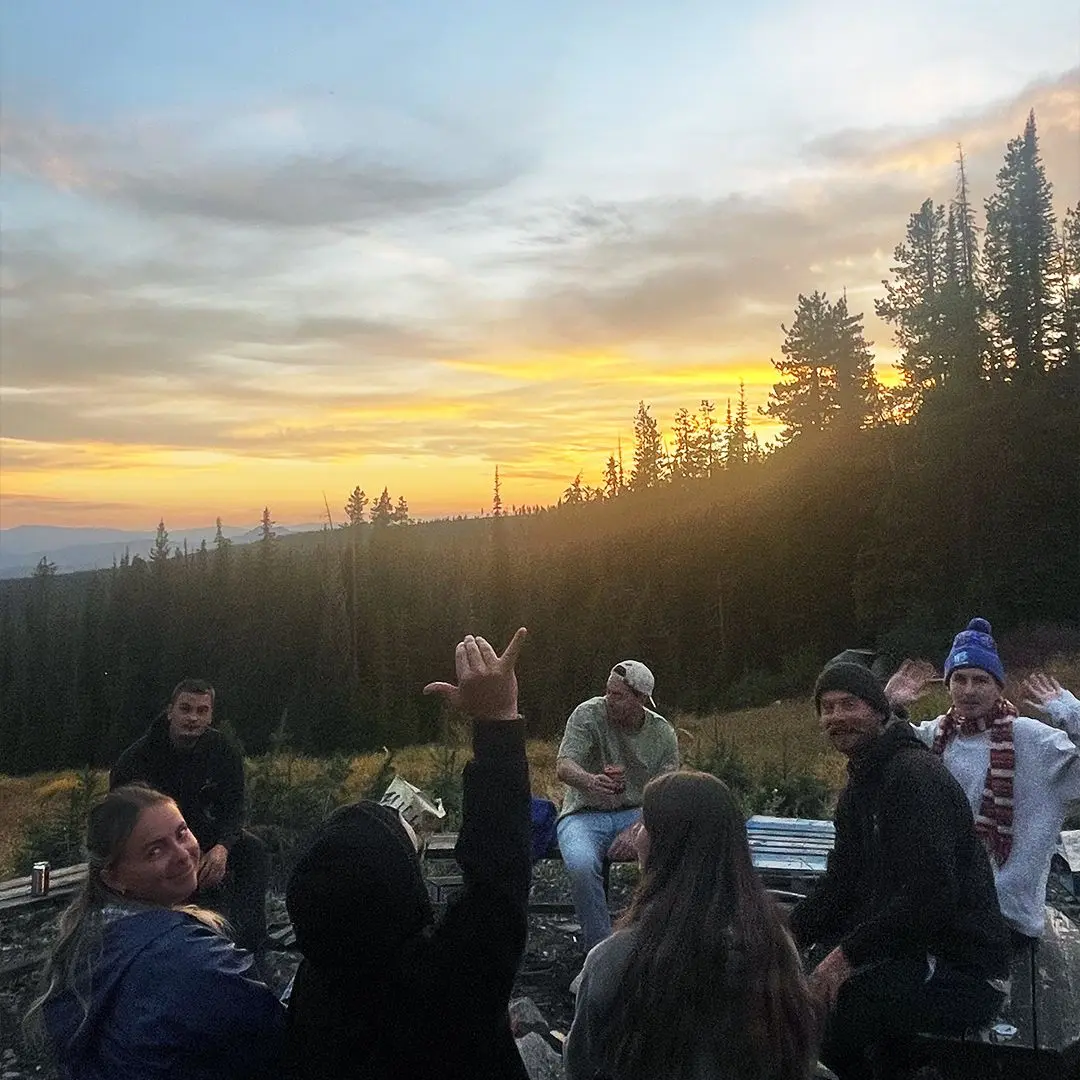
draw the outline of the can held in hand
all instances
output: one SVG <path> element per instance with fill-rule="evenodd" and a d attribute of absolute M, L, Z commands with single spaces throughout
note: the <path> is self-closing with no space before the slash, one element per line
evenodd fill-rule
<path fill-rule="evenodd" d="M 626 787 L 625 778 L 625 767 L 617 765 L 606 765 L 603 770 L 605 775 L 611 779 L 616 783 L 618 793 L 624 792 Z"/>
<path fill-rule="evenodd" d="M 33 864 L 31 878 L 31 896 L 44 896 L 49 892 L 51 867 L 49 861 L 41 861 Z"/>

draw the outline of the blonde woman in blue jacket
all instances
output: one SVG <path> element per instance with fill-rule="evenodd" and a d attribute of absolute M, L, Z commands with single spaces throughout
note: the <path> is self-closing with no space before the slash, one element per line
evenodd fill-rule
<path fill-rule="evenodd" d="M 44 974 L 44 988 L 26 1018 L 31 1026 L 44 1027 L 65 1080 L 180 1080 L 254 1080 L 275 1075 L 284 1042 L 284 1009 L 271 991 L 251 974 L 252 957 L 224 936 L 222 919 L 213 913 L 184 905 L 196 889 L 199 847 L 173 799 L 141 784 L 116 788 L 90 811 L 87 840 L 89 863 L 87 882 L 65 913 Z"/>

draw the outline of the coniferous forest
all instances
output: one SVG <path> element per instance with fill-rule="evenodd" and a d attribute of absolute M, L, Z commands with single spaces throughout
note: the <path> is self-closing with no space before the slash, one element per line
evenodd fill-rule
<path fill-rule="evenodd" d="M 914 208 L 875 306 L 900 349 L 901 386 L 880 385 L 862 321 L 844 296 L 800 295 L 783 327 L 776 383 L 763 411 L 783 426 L 777 445 L 762 448 L 752 432 L 744 393 L 718 417 L 715 401 L 680 410 L 666 441 L 644 400 L 636 413 L 633 458 L 613 451 L 595 488 L 575 477 L 553 508 L 505 508 L 497 470 L 490 513 L 480 518 L 412 524 L 405 499 L 342 492 L 347 526 L 278 539 L 268 507 L 261 540 L 241 549 L 224 540 L 190 553 L 172 548 L 163 521 L 152 557 L 125 559 L 111 570 L 62 576 L 44 558 L 33 578 L 0 583 L 0 770 L 13 773 L 113 759 L 162 706 L 171 686 L 184 675 L 208 676 L 218 688 L 218 715 L 254 754 L 283 739 L 313 754 L 430 740 L 440 731 L 439 705 L 419 693 L 426 680 L 449 675 L 450 646 L 468 629 L 502 640 L 519 624 L 532 632 L 521 666 L 522 702 L 535 735 L 555 735 L 575 703 L 599 689 L 611 663 L 638 656 L 655 670 L 660 711 L 748 704 L 807 689 L 821 662 L 845 646 L 874 645 L 890 655 L 944 656 L 952 635 L 977 613 L 991 620 L 999 637 L 1026 626 L 1053 625 L 1080 633 L 1080 205 L 1056 218 L 1032 115 L 1023 133 L 1008 144 L 994 192 L 984 193 L 981 219 L 959 158 L 955 198 Z"/>

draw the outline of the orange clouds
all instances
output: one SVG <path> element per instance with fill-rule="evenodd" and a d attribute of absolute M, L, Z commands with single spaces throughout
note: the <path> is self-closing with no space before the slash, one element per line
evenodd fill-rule
<path fill-rule="evenodd" d="M 42 206 L 63 191 L 57 226 L 5 234 L 2 502 L 6 526 L 69 506 L 72 518 L 151 527 L 163 511 L 173 524 L 255 520 L 265 504 L 282 520 L 318 520 L 325 489 L 334 510 L 353 486 L 404 494 L 419 515 L 477 511 L 489 502 L 494 464 L 501 464 L 506 503 L 551 503 L 579 470 L 593 484 L 619 441 L 630 461 L 634 409 L 644 399 L 666 433 L 677 409 L 713 399 L 720 418 L 744 381 L 753 427 L 764 441 L 777 427 L 758 413 L 776 377 L 771 365 L 800 292 L 848 293 L 851 309 L 864 312 L 883 383 L 898 382 L 890 330 L 873 317 L 873 304 L 909 215 L 927 196 L 943 202 L 953 193 L 956 142 L 963 142 L 975 202 L 989 194 L 1006 144 L 1035 106 L 1047 169 L 1062 205 L 1080 194 L 1080 74 L 1073 70 L 1004 102 L 914 128 L 844 131 L 798 145 L 750 191 L 690 195 L 659 191 L 648 197 L 515 200 L 498 179 L 455 182 L 316 156 L 270 165 L 213 158 L 179 137 L 174 147 L 143 127 L 129 135 L 35 122 L 5 123 L 4 159 L 34 183 Z M 82 231 L 65 228 L 69 211 Z"/>

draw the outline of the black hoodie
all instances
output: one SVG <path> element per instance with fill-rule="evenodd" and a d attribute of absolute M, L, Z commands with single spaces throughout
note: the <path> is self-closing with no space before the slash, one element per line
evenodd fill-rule
<path fill-rule="evenodd" d="M 219 843 L 230 849 L 240 834 L 244 819 L 245 782 L 243 758 L 240 749 L 230 738 L 214 727 L 207 728 L 190 749 L 178 750 L 169 741 L 169 718 L 163 713 L 154 721 L 142 737 L 125 750 L 110 773 L 110 790 L 132 781 L 142 781 L 173 798 L 204 853 Z"/>
<path fill-rule="evenodd" d="M 791 927 L 799 946 L 838 941 L 853 968 L 883 958 L 935 956 L 968 973 L 996 979 L 1008 977 L 1010 962 L 1009 934 L 998 905 L 991 869 L 984 848 L 975 835 L 971 811 L 962 789 L 937 757 L 918 740 L 907 721 L 892 721 L 864 756 L 849 763 L 849 779 L 839 798 L 836 816 L 836 843 L 825 875 L 813 893 L 792 911 Z"/>
<path fill-rule="evenodd" d="M 464 876 L 464 890 L 436 925 L 415 852 L 394 811 L 366 801 L 340 808 L 320 828 L 293 871 L 287 888 L 287 904 L 303 959 L 289 1004 L 285 1076 L 294 1080 L 402 1080 L 436 1076 L 445 1080 L 528 1080 L 510 1029 L 507 1006 L 526 940 L 530 858 L 529 782 L 522 721 L 474 724 L 474 760 L 464 767 L 463 821 L 455 854 Z"/>

